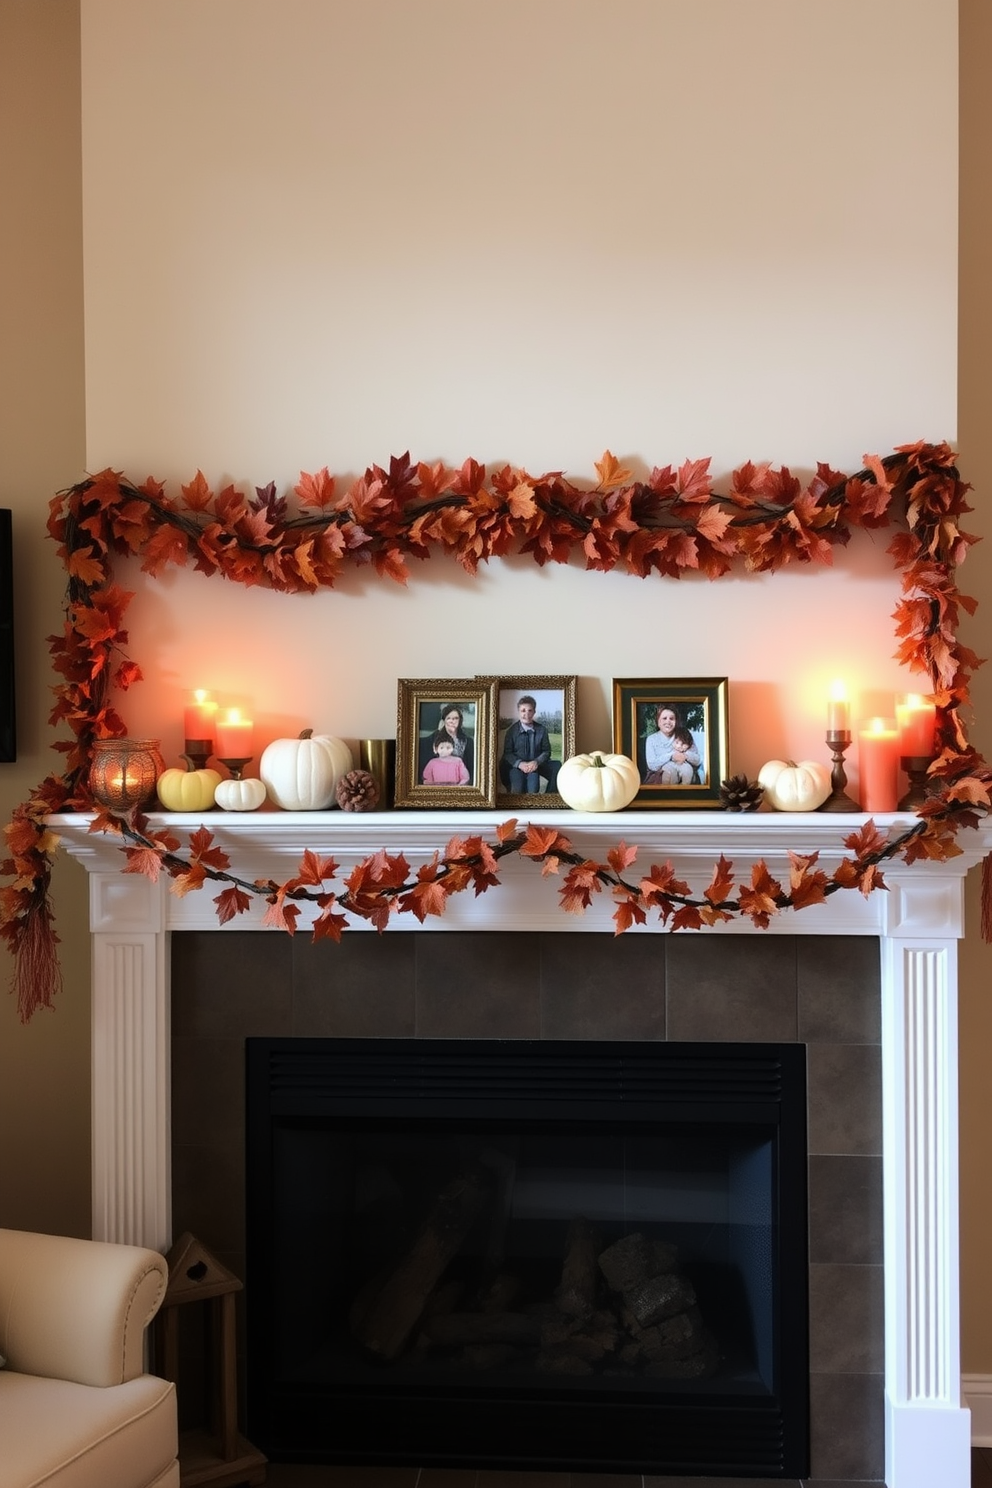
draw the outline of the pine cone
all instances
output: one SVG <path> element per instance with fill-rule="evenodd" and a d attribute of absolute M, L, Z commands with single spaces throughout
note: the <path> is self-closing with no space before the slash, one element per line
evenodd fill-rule
<path fill-rule="evenodd" d="M 722 782 L 719 793 L 723 808 L 728 811 L 747 812 L 756 811 L 760 805 L 764 794 L 764 788 L 756 781 L 749 781 L 746 775 L 740 773 Z"/>
<path fill-rule="evenodd" d="M 342 776 L 336 787 L 336 798 L 339 806 L 343 811 L 358 812 L 372 811 L 379 801 L 379 791 L 374 777 L 366 770 L 354 769 Z"/>

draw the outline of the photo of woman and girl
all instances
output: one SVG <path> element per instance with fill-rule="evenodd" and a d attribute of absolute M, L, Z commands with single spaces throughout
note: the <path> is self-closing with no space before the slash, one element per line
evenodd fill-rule
<path fill-rule="evenodd" d="M 419 776 L 422 784 L 440 786 L 472 784 L 474 769 L 474 746 L 471 717 L 474 713 L 474 704 L 463 705 L 444 703 L 432 728 L 431 721 L 434 704 L 422 704 L 420 711 L 421 742 L 419 756 Z M 469 716 L 469 731 L 465 727 L 467 712 Z"/>
<path fill-rule="evenodd" d="M 664 702 L 656 705 L 648 705 L 643 750 L 642 781 L 646 785 L 679 786 L 705 783 L 703 718 L 694 716 L 702 713 L 701 705 L 689 705 L 684 713 L 680 705 Z"/>

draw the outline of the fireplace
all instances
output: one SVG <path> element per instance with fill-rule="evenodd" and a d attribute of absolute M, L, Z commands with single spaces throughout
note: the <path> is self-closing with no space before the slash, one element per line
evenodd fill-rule
<path fill-rule="evenodd" d="M 745 1040 L 805 1040 L 809 1059 L 810 1158 L 811 1471 L 813 1479 L 885 1481 L 889 1488 L 968 1488 L 971 1420 L 961 1402 L 958 1343 L 956 940 L 963 932 L 963 878 L 992 845 L 991 828 L 961 834 L 962 855 L 946 863 L 886 866 L 887 893 L 838 895 L 819 907 L 775 919 L 767 932 L 739 922 L 711 934 L 670 936 L 641 931 L 614 938 L 606 895 L 581 918 L 560 913 L 555 881 L 512 859 L 502 866 L 502 886 L 474 900 L 460 895 L 443 918 L 411 933 L 353 934 L 333 949 L 261 930 L 260 911 L 220 929 L 209 894 L 171 895 L 167 885 L 124 874 L 116 843 L 90 831 L 89 817 L 60 816 L 51 824 L 89 873 L 93 957 L 93 1211 L 96 1236 L 167 1247 L 183 1209 L 191 1156 L 214 1176 L 205 1213 L 225 1259 L 245 1267 L 236 1223 L 244 1183 L 210 1145 L 230 1135 L 240 1091 L 243 1036 L 301 1032 L 339 1036 L 719 1040 L 740 1033 L 744 982 L 769 957 L 793 961 L 793 993 L 758 987 Z M 700 890 L 723 852 L 743 879 L 757 858 L 788 880 L 791 852 L 816 853 L 829 873 L 862 817 L 626 812 L 620 818 L 537 811 L 531 820 L 567 830 L 580 852 L 600 859 L 620 836 L 639 851 L 639 866 L 663 861 Z M 247 878 L 287 878 L 306 846 L 349 867 L 377 849 L 404 853 L 414 870 L 453 834 L 493 834 L 502 817 L 494 813 L 397 812 L 359 816 L 265 812 L 212 818 L 211 830 Z M 170 1099 L 170 1062 L 189 1034 L 213 1036 L 215 1059 L 204 1044 L 199 1055 L 211 1115 L 194 1123 Z M 466 996 L 461 963 L 438 978 L 439 948 L 467 942 L 521 949 L 480 955 L 478 984 Z M 201 962 L 210 995 L 196 1013 L 184 1005 L 190 957 Z M 874 969 L 866 997 L 842 963 L 855 949 Z M 608 996 L 589 972 L 593 944 L 609 957 Z M 229 1031 L 218 1020 L 232 1013 L 241 1026 L 236 1060 Z M 169 828 L 193 831 L 200 819 L 173 814 Z M 881 831 L 898 832 L 907 817 L 877 818 Z M 537 942 L 543 967 L 538 996 L 531 971 Z M 530 1001 L 517 998 L 522 967 L 530 978 Z M 391 1026 L 369 1027 L 373 1007 Z M 178 1038 L 169 1042 L 171 994 Z M 516 975 L 496 981 L 496 971 L 509 963 Z"/>
<path fill-rule="evenodd" d="M 447 1040 L 250 1039 L 247 1060 L 249 1436 L 274 1460 L 796 1477 L 808 1473 L 807 1184 L 805 1049 L 801 1045 Z"/>

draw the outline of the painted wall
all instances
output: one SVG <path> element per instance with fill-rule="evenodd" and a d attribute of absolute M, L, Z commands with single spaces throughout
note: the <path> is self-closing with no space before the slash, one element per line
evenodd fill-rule
<path fill-rule="evenodd" d="M 292 488 L 302 468 L 351 476 L 408 448 L 416 459 L 510 463 L 587 478 L 606 446 L 638 469 L 709 455 L 721 475 L 748 458 L 857 469 L 865 451 L 955 434 L 956 9 L 953 0 L 797 6 L 789 0 L 622 1 L 514 0 L 493 9 L 456 0 L 292 0 L 278 6 L 233 0 L 87 0 L 82 7 L 87 463 L 179 482 L 201 469 L 210 481 Z M 308 725 L 349 738 L 393 734 L 397 677 L 455 677 L 480 673 L 578 673 L 579 746 L 609 744 L 611 677 L 730 675 L 732 765 L 752 773 L 771 755 L 824 755 L 825 695 L 832 677 L 846 674 L 868 713 L 906 682 L 891 660 L 894 576 L 882 542 L 865 538 L 847 558 L 844 605 L 831 573 L 680 587 L 523 563 L 495 565 L 474 582 L 441 560 L 419 568 L 406 591 L 353 575 L 334 592 L 295 601 L 177 574 L 151 586 L 133 574 L 132 651 L 150 680 L 127 704 L 128 724 L 179 754 L 184 690 L 209 685 L 249 700 L 264 739 Z M 894 240 L 888 203 L 913 198 L 923 178 L 932 207 Z M 823 108 L 822 96 L 865 103 Z"/>
<path fill-rule="evenodd" d="M 77 0 L 0 0 L 0 211 L 4 224 L 0 247 L 0 505 L 12 508 L 15 551 L 15 617 L 19 759 L 0 765 L 0 811 L 4 822 L 43 776 L 60 766 L 47 725 L 52 677 L 45 638 L 59 627 L 64 578 L 44 531 L 49 499 L 84 471 L 79 22 Z M 15 1002 L 7 993 L 9 961 L 5 950 L 0 961 L 0 1225 L 90 1233 L 89 1057 L 90 1036 L 86 884 L 73 864 L 58 867 L 56 885 L 65 988 L 56 1011 L 39 1014 L 26 1029 L 17 1020 Z"/>
<path fill-rule="evenodd" d="M 27 244 L 5 242 L 0 306 L 29 306 L 20 347 L 46 346 L 42 377 L 4 370 L 3 500 L 17 511 L 31 598 L 20 597 L 24 758 L 1 777 L 8 805 L 46 771 L 44 634 L 57 626 L 60 583 L 41 535 L 47 497 L 86 469 L 111 464 L 133 476 L 292 486 L 301 470 L 329 466 L 346 479 L 394 452 L 457 463 L 466 457 L 588 476 L 606 446 L 637 468 L 710 454 L 720 474 L 749 457 L 787 463 L 804 475 L 819 458 L 848 469 L 906 439 L 956 439 L 957 6 L 950 0 L 750 1 L 616 0 L 511 0 L 496 9 L 459 1 L 265 0 L 82 0 L 82 166 L 86 319 L 85 384 L 79 374 L 78 130 L 72 4 L 0 0 L 3 24 L 21 49 L 21 93 L 3 98 L 3 194 L 33 226 Z M 335 593 L 291 601 L 178 574 L 152 586 L 133 567 L 133 654 L 149 676 L 124 715 L 177 753 L 182 691 L 207 684 L 250 695 L 264 734 L 311 723 L 350 737 L 393 732 L 396 677 L 530 671 L 579 673 L 579 745 L 607 742 L 611 676 L 729 675 L 733 767 L 753 772 L 769 753 L 823 753 L 823 696 L 830 677 L 845 673 L 867 709 L 905 682 L 890 660 L 894 581 L 880 543 L 849 549 L 839 573 L 678 586 L 507 562 L 472 582 L 439 560 L 420 568 L 406 591 L 349 577 Z M 84 997 L 71 987 L 57 1016 L 2 1030 L 0 1086 L 1 1165 L 0 1222 L 78 1227 L 84 1140 Z M 992 1367 L 992 1299 L 982 1271 L 984 1076 L 965 1062 L 965 1368 Z M 973 199 L 989 123 L 973 99 L 965 143 L 963 291 L 980 300 L 985 227 Z M 973 482 L 990 454 L 978 411 L 985 374 L 975 317 L 963 315 L 962 464 Z M 965 1026 L 983 1039 L 989 952 L 972 937 L 965 947 Z M 70 967 L 86 960 L 79 874 L 69 866 L 56 897 Z M 965 0 L 964 101 L 992 50 L 979 0 Z M 56 1152 L 39 1118 L 58 1107 L 72 1131 Z M 50 183 L 58 231 L 30 214 L 48 194 L 24 185 Z M 989 652 L 983 614 L 972 643 Z"/>
<path fill-rule="evenodd" d="M 987 83 L 992 63 L 992 12 L 984 0 L 961 0 L 960 62 L 961 68 L 959 413 L 961 467 L 974 487 L 975 511 L 968 522 L 986 538 L 969 556 L 964 587 L 981 601 L 981 609 L 964 634 L 981 657 L 992 658 L 992 526 L 988 511 L 992 480 L 992 424 L 988 415 L 992 391 L 989 351 L 992 340 L 992 200 L 989 193 L 988 163 L 992 149 L 992 101 Z M 960 1014 L 962 1270 L 962 1363 L 964 1371 L 992 1374 L 992 1285 L 989 1274 L 989 1238 L 992 1233 L 992 1194 L 990 1184 L 989 1052 L 992 1048 L 992 951 L 979 937 L 978 876 L 972 875 L 968 883 L 968 935 L 961 945 Z M 990 660 L 977 675 L 973 694 L 976 712 L 974 739 L 986 757 L 992 757 L 992 664 Z"/>

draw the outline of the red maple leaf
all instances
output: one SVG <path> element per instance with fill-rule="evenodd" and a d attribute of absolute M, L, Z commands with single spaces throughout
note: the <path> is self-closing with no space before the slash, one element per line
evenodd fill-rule
<path fill-rule="evenodd" d="M 221 924 L 227 923 L 237 915 L 248 911 L 251 905 L 251 897 L 236 885 L 232 885 L 214 898 L 218 919 Z"/>

